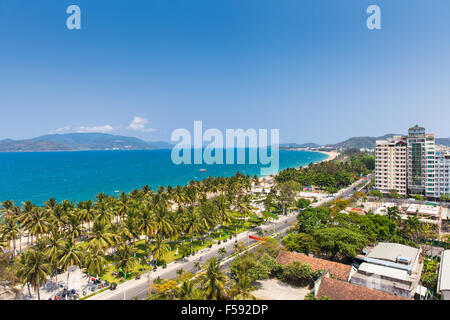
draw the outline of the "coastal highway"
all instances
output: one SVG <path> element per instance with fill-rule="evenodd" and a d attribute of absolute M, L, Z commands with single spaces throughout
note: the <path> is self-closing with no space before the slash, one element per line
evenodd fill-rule
<path fill-rule="evenodd" d="M 218 252 L 220 248 L 225 248 L 227 256 L 234 254 L 234 246 L 236 242 L 242 241 L 247 245 L 251 245 L 257 241 L 248 238 L 249 235 L 257 235 L 256 232 L 245 232 L 237 235 L 237 237 L 222 243 L 220 245 L 216 244 L 211 248 L 207 248 L 200 251 L 194 256 L 188 257 L 182 260 L 172 262 L 164 269 L 160 267 L 157 271 L 153 271 L 148 274 L 144 275 L 138 280 L 134 279 L 126 282 L 118 286 L 116 290 L 106 290 L 87 299 L 90 300 L 121 300 L 144 299 L 147 295 L 149 276 L 150 274 L 150 284 L 157 278 L 166 279 L 164 278 L 172 279 L 177 277 L 176 271 L 181 268 L 186 271 L 194 273 L 197 271 L 194 264 L 199 261 L 201 265 L 210 258 L 218 256 Z M 362 179 L 356 182 L 347 188 L 341 190 L 335 195 L 325 198 L 320 201 L 313 204 L 312 206 L 317 207 L 327 202 L 332 201 L 338 198 L 349 198 L 355 190 L 359 190 L 369 183 L 374 174 L 370 174 L 366 179 Z M 267 223 L 259 228 L 271 234 L 273 230 L 280 233 L 287 231 L 291 224 L 295 222 L 298 212 L 290 215 L 281 217 L 276 221 Z M 226 262 L 227 266 L 232 260 Z"/>

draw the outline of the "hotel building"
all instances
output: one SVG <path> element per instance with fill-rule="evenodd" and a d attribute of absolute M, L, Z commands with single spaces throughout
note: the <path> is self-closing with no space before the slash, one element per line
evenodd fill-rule
<path fill-rule="evenodd" d="M 425 128 L 416 125 L 408 130 L 407 146 L 408 190 L 408 194 L 418 194 L 425 195 L 428 197 L 434 197 L 434 171 L 435 143 L 434 134 L 425 134 Z"/>
<path fill-rule="evenodd" d="M 435 154 L 435 197 L 441 197 L 442 195 L 446 195 L 450 194 L 450 148 L 437 148 Z"/>
<path fill-rule="evenodd" d="M 408 137 L 397 136 L 387 140 L 380 140 L 376 142 L 375 158 L 376 162 L 376 177 L 375 188 L 384 193 L 388 193 L 394 189 L 400 194 L 418 194 L 426 196 L 428 198 L 438 198 L 445 194 L 450 194 L 450 148 L 436 147 L 434 134 L 427 134 L 424 128 L 416 125 L 408 130 Z"/>
<path fill-rule="evenodd" d="M 375 159 L 376 157 L 376 175 L 375 188 L 384 193 L 388 193 L 392 190 L 396 190 L 399 194 L 407 194 L 407 142 L 405 137 L 397 136 L 391 139 L 385 140 L 380 140 L 376 142 Z"/>

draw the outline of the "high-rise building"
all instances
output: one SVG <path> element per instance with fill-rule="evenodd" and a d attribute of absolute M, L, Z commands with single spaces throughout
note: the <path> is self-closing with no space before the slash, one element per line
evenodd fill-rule
<path fill-rule="evenodd" d="M 380 140 L 376 141 L 376 148 L 375 152 L 376 164 L 376 175 L 375 188 L 384 193 L 388 193 L 392 190 L 396 190 L 400 194 L 407 194 L 407 141 L 405 137 L 397 136 L 391 139 L 385 140 Z"/>
<path fill-rule="evenodd" d="M 437 198 L 443 195 L 450 195 L 450 148 L 436 148 L 435 157 L 435 197 Z"/>
<path fill-rule="evenodd" d="M 407 173 L 408 194 L 420 194 L 429 197 L 434 197 L 435 192 L 434 185 L 434 165 L 435 143 L 435 139 L 433 134 L 425 134 L 425 128 L 417 126 L 408 129 L 407 148 Z"/>
<path fill-rule="evenodd" d="M 426 196 L 428 198 L 439 198 L 443 195 L 450 195 L 450 148 L 444 147 L 436 146 L 434 134 L 425 133 L 425 128 L 416 125 L 408 130 L 408 137 L 397 136 L 387 140 L 380 140 L 376 142 L 376 150 L 375 154 L 376 168 L 376 177 L 375 188 L 384 193 L 388 193 L 392 190 L 396 190 L 400 194 L 418 194 Z"/>

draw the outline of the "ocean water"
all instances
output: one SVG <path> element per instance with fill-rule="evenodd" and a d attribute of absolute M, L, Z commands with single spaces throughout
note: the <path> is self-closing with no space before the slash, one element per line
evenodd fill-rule
<path fill-rule="evenodd" d="M 232 176 L 238 171 L 244 174 L 260 175 L 261 165 L 240 164 L 228 165 L 205 165 L 184 164 L 176 165 L 171 161 L 171 150 L 143 150 L 141 151 L 96 151 L 62 152 L 10 153 L 0 153 L 0 201 L 14 200 L 17 205 L 26 200 L 30 200 L 34 203 L 40 205 L 51 197 L 55 198 L 59 201 L 66 199 L 73 201 L 81 201 L 92 199 L 97 193 L 102 192 L 112 195 L 117 191 L 129 192 L 146 184 L 155 189 L 160 186 L 168 186 L 184 185 L 193 180 L 201 180 L 211 176 Z M 325 154 L 303 151 L 287 151 L 279 150 L 279 171 L 291 167 L 299 167 L 328 158 Z M 200 172 L 201 168 L 206 168 L 206 172 Z"/>

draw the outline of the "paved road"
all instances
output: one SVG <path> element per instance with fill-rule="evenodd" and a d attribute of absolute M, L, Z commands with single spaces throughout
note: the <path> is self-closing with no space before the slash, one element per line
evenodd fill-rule
<path fill-rule="evenodd" d="M 165 269 L 160 268 L 155 272 L 150 272 L 150 282 L 152 283 L 158 276 L 163 279 L 167 278 L 169 279 L 176 278 L 176 271 L 181 268 L 186 271 L 196 273 L 195 262 L 199 262 L 202 264 L 210 258 L 218 256 L 218 250 L 225 247 L 228 256 L 234 253 L 234 246 L 236 242 L 242 241 L 249 246 L 257 241 L 249 239 L 247 235 L 258 235 L 254 232 L 245 232 L 237 235 L 237 237 L 222 243 L 220 245 L 216 244 L 211 248 L 207 248 L 200 251 L 195 255 L 184 259 L 184 261 L 175 261 L 167 265 Z M 120 285 L 114 291 L 108 290 L 90 297 L 89 300 L 131 300 L 135 298 L 142 299 L 147 296 L 148 284 L 148 274 L 142 276 L 138 281 L 134 279 Z M 287 231 L 291 223 L 295 223 L 298 212 L 288 216 L 284 216 L 273 222 L 260 226 L 268 235 L 274 232 L 279 232 L 283 233 Z M 371 174 L 367 179 L 361 180 L 356 182 L 347 188 L 341 190 L 336 194 L 313 204 L 316 207 L 340 197 L 349 198 L 356 187 L 360 186 L 360 189 L 370 182 Z"/>

